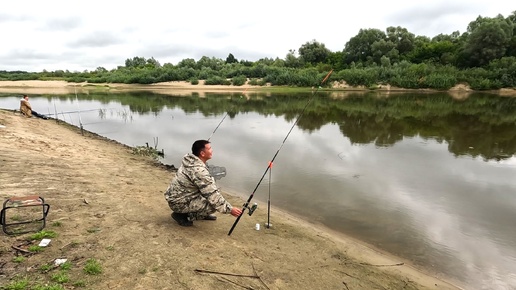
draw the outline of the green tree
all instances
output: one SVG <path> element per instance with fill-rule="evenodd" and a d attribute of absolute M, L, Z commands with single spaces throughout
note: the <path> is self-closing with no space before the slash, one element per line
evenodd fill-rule
<path fill-rule="evenodd" d="M 409 55 L 409 60 L 416 63 L 420 63 L 425 62 L 429 63 L 444 64 L 442 65 L 453 64 L 455 61 L 455 56 L 459 48 L 458 44 L 453 43 L 445 38 L 441 38 L 442 40 L 438 41 L 434 41 L 423 43 L 419 43 L 415 48 L 413 52 Z"/>
<path fill-rule="evenodd" d="M 360 29 L 359 33 L 355 36 L 350 39 L 345 45 L 344 51 L 345 59 L 345 64 L 350 64 L 353 62 L 365 62 L 373 60 L 373 50 L 372 45 L 376 42 L 382 40 L 386 40 L 386 34 L 382 31 L 378 29 Z"/>
<path fill-rule="evenodd" d="M 285 66 L 289 68 L 299 68 L 303 67 L 303 60 L 297 57 L 296 57 L 295 53 L 296 54 L 295 50 L 290 49 L 285 58 Z"/>
<path fill-rule="evenodd" d="M 191 58 L 187 58 L 180 61 L 177 66 L 180 68 L 189 68 L 196 69 L 198 68 L 197 64 L 195 60 Z"/>
<path fill-rule="evenodd" d="M 469 36 L 464 46 L 462 60 L 465 66 L 473 67 L 486 65 L 491 61 L 503 57 L 508 49 L 512 39 L 513 27 L 511 23 L 501 15 L 494 18 L 484 18 L 479 16 L 476 20 L 470 23 L 468 27 Z"/>
<path fill-rule="evenodd" d="M 399 57 L 399 52 L 396 48 L 396 45 L 391 41 L 383 39 L 374 42 L 371 46 L 372 60 L 379 65 L 382 61 L 381 60 L 383 57 L 385 63 L 385 59 L 389 59 L 389 63 L 393 63 L 398 61 Z"/>
<path fill-rule="evenodd" d="M 229 64 L 233 63 L 237 63 L 239 61 L 233 56 L 234 55 L 230 53 L 226 59 L 226 63 Z"/>
<path fill-rule="evenodd" d="M 405 56 L 412 51 L 414 47 L 415 35 L 411 33 L 405 28 L 399 27 L 401 26 L 395 27 L 392 26 L 387 28 L 387 40 L 393 43 L 395 47 L 401 56 Z"/>
<path fill-rule="evenodd" d="M 220 70 L 222 69 L 224 65 L 224 61 L 223 60 L 219 58 L 203 56 L 197 63 L 197 67 L 200 68 L 210 68 L 213 70 Z"/>
<path fill-rule="evenodd" d="M 107 69 L 106 69 L 103 67 L 96 67 L 98 68 L 94 71 L 97 73 L 104 73 L 108 72 Z"/>
<path fill-rule="evenodd" d="M 148 68 L 160 68 L 161 66 L 159 62 L 152 57 L 151 58 L 146 60 L 146 62 L 145 67 Z"/>
<path fill-rule="evenodd" d="M 327 49 L 323 43 L 319 43 L 315 39 L 310 42 L 307 42 L 299 48 L 299 56 L 303 59 L 305 63 L 309 63 L 313 65 L 320 63 L 325 63 L 327 60 L 330 53 L 329 49 Z"/>
<path fill-rule="evenodd" d="M 516 11 L 513 11 L 512 14 L 507 17 L 508 22 L 512 24 L 513 31 L 511 41 L 510 41 L 508 49 L 506 53 L 506 56 L 516 56 Z"/>
<path fill-rule="evenodd" d="M 125 63 L 125 67 L 130 68 L 138 68 L 145 67 L 146 63 L 147 63 L 145 58 L 143 57 L 134 57 L 131 59 L 126 59 Z"/>
<path fill-rule="evenodd" d="M 330 66 L 336 70 L 344 69 L 345 67 L 344 58 L 344 54 L 342 51 L 338 51 L 336 52 L 330 52 L 330 54 L 328 56 L 328 61 L 327 61 Z"/>

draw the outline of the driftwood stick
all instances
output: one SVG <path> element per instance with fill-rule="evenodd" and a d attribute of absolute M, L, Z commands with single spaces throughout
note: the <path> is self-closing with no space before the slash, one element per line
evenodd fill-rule
<path fill-rule="evenodd" d="M 12 245 L 11 247 L 16 250 L 27 254 L 32 254 L 34 253 L 27 250 L 20 248 L 16 246 Z"/>
<path fill-rule="evenodd" d="M 404 265 L 404 262 L 397 263 L 393 264 L 373 264 L 362 262 L 363 263 L 348 262 L 344 262 L 344 265 L 352 264 L 357 265 L 362 265 L 376 267 L 389 267 L 400 266 Z M 330 265 L 328 265 L 323 265 L 319 267 L 326 267 Z"/>
<path fill-rule="evenodd" d="M 205 270 L 201 269 L 196 269 L 193 271 L 201 273 L 206 273 L 223 275 L 239 277 L 260 278 L 258 277 L 260 276 L 253 275 L 237 274 L 220 272 L 216 271 Z"/>
<path fill-rule="evenodd" d="M 360 280 L 359 278 L 354 276 L 342 271 L 337 271 L 344 274 L 346 275 L 346 276 Z"/>
<path fill-rule="evenodd" d="M 257 273 L 256 268 L 255 270 L 254 264 L 251 263 L 251 265 L 253 269 L 254 274 L 256 275 L 261 283 L 266 289 L 270 290 L 270 288 L 268 287 Z"/>
<path fill-rule="evenodd" d="M 378 267 L 384 267 L 401 266 L 405 264 L 402 261 L 401 263 L 391 264 L 377 264 L 363 263 L 359 263 L 360 265 L 364 265 Z"/>
<path fill-rule="evenodd" d="M 245 286 L 235 282 L 227 278 L 223 277 L 217 277 L 218 280 L 225 281 L 231 283 L 235 285 L 244 288 L 242 289 L 253 290 L 255 289 L 249 286 Z"/>
<path fill-rule="evenodd" d="M 342 283 L 344 284 L 347 290 L 349 290 L 349 288 L 346 282 L 343 281 Z"/>

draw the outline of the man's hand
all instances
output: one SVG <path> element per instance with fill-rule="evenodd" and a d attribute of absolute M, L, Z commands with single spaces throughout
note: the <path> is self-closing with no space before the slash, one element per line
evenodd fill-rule
<path fill-rule="evenodd" d="M 242 210 L 236 207 L 232 207 L 231 212 L 230 211 L 231 215 L 232 215 L 236 217 L 240 216 L 242 214 Z"/>

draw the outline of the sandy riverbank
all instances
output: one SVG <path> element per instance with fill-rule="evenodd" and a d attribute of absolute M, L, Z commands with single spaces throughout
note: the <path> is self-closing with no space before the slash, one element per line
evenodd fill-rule
<path fill-rule="evenodd" d="M 107 91 L 116 92 L 141 90 L 159 94 L 182 95 L 188 96 L 195 92 L 202 98 L 205 93 L 216 92 L 232 92 L 245 94 L 247 92 L 260 91 L 267 87 L 246 85 L 240 86 L 212 85 L 205 85 L 202 80 L 196 85 L 183 81 L 165 82 L 147 85 L 125 84 L 99 84 L 77 83 L 69 83 L 65 81 L 48 81 L 30 80 L 28 81 L 0 81 L 0 93 L 27 94 L 62 94 L 87 93 L 91 91 Z M 371 92 L 367 88 L 361 87 L 351 87 L 343 83 L 334 82 L 331 96 L 337 98 L 344 98 L 350 95 L 359 92 L 364 93 Z M 464 99 L 474 92 L 467 85 L 459 84 L 447 91 L 450 96 L 456 99 Z M 386 94 L 416 91 L 425 93 L 434 91 L 425 89 L 421 90 L 410 90 L 393 87 L 389 85 L 379 85 L 375 91 Z M 490 93 L 510 97 L 516 97 L 516 89 L 501 89 L 487 92 Z"/>
<path fill-rule="evenodd" d="M 41 265 L 59 257 L 65 257 L 72 261 L 71 280 L 83 279 L 90 289 L 240 289 L 247 287 L 254 289 L 457 289 L 453 285 L 419 271 L 405 262 L 314 224 L 306 223 L 274 208 L 275 222 L 272 229 L 255 230 L 254 225 L 267 219 L 265 211 L 258 211 L 252 216 L 244 215 L 232 235 L 227 234 L 235 218 L 221 214 L 216 222 L 204 221 L 196 222 L 194 228 L 181 228 L 173 221 L 162 194 L 174 174 L 145 157 L 134 155 L 131 148 L 87 132 L 83 137 L 77 128 L 50 120 L 30 119 L 9 111 L 0 111 L 0 161 L 0 198 L 39 194 L 51 205 L 47 229 L 59 234 L 42 253 L 31 255 L 21 263 L 14 263 L 13 259 L 18 253 L 12 247 L 20 242 L 20 237 L 2 236 L 0 243 L 1 284 L 7 283 L 16 275 L 28 276 L 33 281 L 49 279 L 58 269 L 45 273 L 36 271 Z M 80 270 L 88 258 L 98 259 L 104 270 L 101 275 L 89 277 Z M 196 270 L 202 270 L 254 276 L 254 278 L 202 273 Z M 241 205 L 243 200 L 225 193 L 234 205 Z"/>
<path fill-rule="evenodd" d="M 144 90 L 158 93 L 171 94 L 191 94 L 192 91 L 211 92 L 229 91 L 240 92 L 257 90 L 263 87 L 247 85 L 239 86 L 211 85 L 204 85 L 204 81 L 200 81 L 198 85 L 192 85 L 191 83 L 184 81 L 166 82 L 147 85 L 127 84 L 99 84 L 77 83 L 69 83 L 65 81 L 48 81 L 31 80 L 27 81 L 0 81 L 0 92 L 8 93 L 27 94 L 65 94 L 82 93 L 86 91 L 92 91 L 96 90 L 109 91 Z"/>

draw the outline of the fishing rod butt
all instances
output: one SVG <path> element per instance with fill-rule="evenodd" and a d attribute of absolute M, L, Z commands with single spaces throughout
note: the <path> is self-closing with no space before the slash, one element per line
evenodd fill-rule
<path fill-rule="evenodd" d="M 229 232 L 228 231 L 228 236 L 230 236 L 238 223 L 240 219 L 243 214 L 243 211 L 236 219 Z"/>

